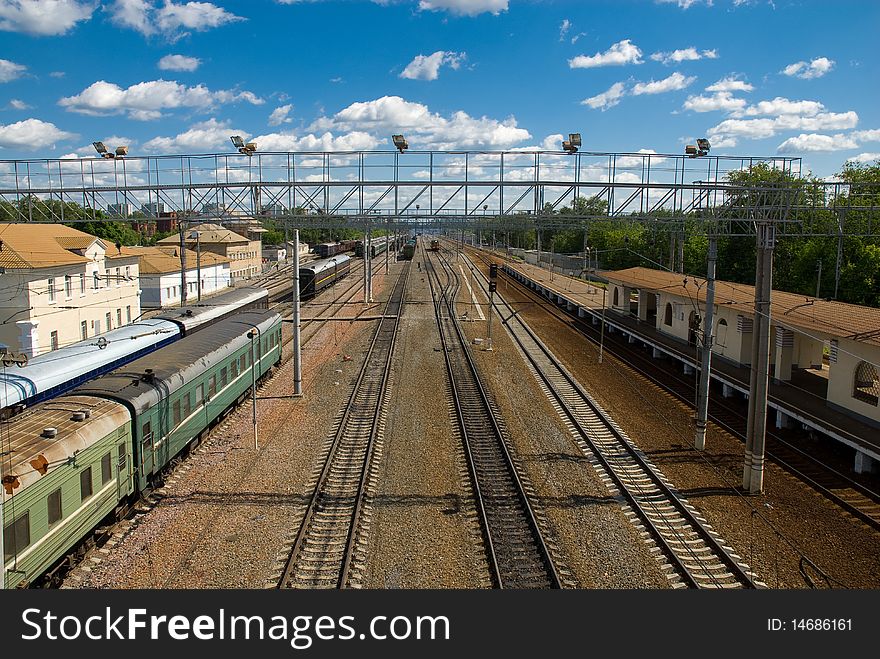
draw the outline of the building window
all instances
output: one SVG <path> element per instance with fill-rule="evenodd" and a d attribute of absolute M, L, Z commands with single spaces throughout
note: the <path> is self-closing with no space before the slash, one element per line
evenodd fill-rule
<path fill-rule="evenodd" d="M 84 501 L 93 494 L 92 478 L 91 467 L 86 467 L 80 474 L 81 501 Z"/>
<path fill-rule="evenodd" d="M 613 300 L 613 306 L 619 306 L 619 290 L 616 286 L 614 289 Z"/>
<path fill-rule="evenodd" d="M 111 480 L 112 476 L 111 465 L 111 453 L 107 452 L 102 458 L 101 463 L 101 479 L 102 485 L 107 483 Z"/>
<path fill-rule="evenodd" d="M 100 286 L 100 280 L 99 275 L 97 271 L 96 270 L 93 274 L 93 288 L 95 291 L 99 290 Z"/>
<path fill-rule="evenodd" d="M 30 544 L 29 513 L 25 512 L 24 514 L 13 522 L 4 527 L 3 531 L 4 543 L 4 563 L 15 557 L 21 551 Z"/>
<path fill-rule="evenodd" d="M 125 271 L 125 275 L 126 281 L 131 281 L 130 268 L 130 266 L 126 266 Z"/>
<path fill-rule="evenodd" d="M 47 499 L 47 508 L 48 524 L 50 527 L 62 518 L 62 498 L 61 489 L 57 488 L 54 492 L 50 493 Z"/>
<path fill-rule="evenodd" d="M 673 307 L 672 303 L 667 303 L 665 308 L 664 319 L 664 324 L 671 327 L 673 323 Z"/>
<path fill-rule="evenodd" d="M 132 322 L 131 307 L 127 305 L 126 310 L 126 323 L 129 324 Z"/>
<path fill-rule="evenodd" d="M 85 295 L 86 291 L 86 277 L 85 273 L 80 273 L 80 291 L 81 295 Z"/>
<path fill-rule="evenodd" d="M 121 268 L 117 267 L 115 270 L 115 274 L 116 284 L 117 287 L 121 286 Z"/>
<path fill-rule="evenodd" d="M 121 308 L 116 309 L 117 317 L 117 327 L 121 327 L 122 325 L 122 312 Z"/>
<path fill-rule="evenodd" d="M 50 350 L 57 350 L 59 346 L 59 342 L 58 331 L 52 331 L 50 334 Z"/>
<path fill-rule="evenodd" d="M 65 275 L 65 295 L 68 300 L 72 297 L 72 277 L 69 275 Z"/>
<path fill-rule="evenodd" d="M 81 324 L 81 339 L 85 341 L 88 337 L 88 321 L 82 321 Z"/>
<path fill-rule="evenodd" d="M 862 360 L 855 369 L 852 397 L 856 399 L 871 405 L 877 406 L 880 399 L 880 382 L 875 366 Z"/>
<path fill-rule="evenodd" d="M 108 311 L 105 316 L 106 326 L 108 332 L 112 329 L 112 314 Z"/>
<path fill-rule="evenodd" d="M 49 303 L 55 303 L 55 278 L 49 278 L 48 281 Z"/>

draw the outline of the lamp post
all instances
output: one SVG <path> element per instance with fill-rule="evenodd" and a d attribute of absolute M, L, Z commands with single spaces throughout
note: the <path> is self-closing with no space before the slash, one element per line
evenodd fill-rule
<path fill-rule="evenodd" d="M 194 230 L 189 237 L 196 240 L 197 266 L 197 301 L 200 302 L 202 295 L 201 275 L 200 256 L 200 233 L 198 230 Z"/>

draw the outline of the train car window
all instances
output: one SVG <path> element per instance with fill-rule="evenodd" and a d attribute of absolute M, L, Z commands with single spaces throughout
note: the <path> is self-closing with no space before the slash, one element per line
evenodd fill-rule
<path fill-rule="evenodd" d="M 16 554 L 22 550 L 30 544 L 29 512 L 26 512 L 13 522 L 3 528 L 4 543 L 4 562 L 14 558 Z"/>
<path fill-rule="evenodd" d="M 240 356 L 240 371 L 243 372 L 247 369 L 248 362 L 248 358 L 247 354 Z"/>
<path fill-rule="evenodd" d="M 86 467 L 80 474 L 80 478 L 81 500 L 84 501 L 93 494 L 92 475 L 91 467 Z"/>
<path fill-rule="evenodd" d="M 231 363 L 231 373 L 233 378 L 236 378 L 238 375 L 238 360 L 234 359 L 233 359 Z"/>
<path fill-rule="evenodd" d="M 191 399 L 191 392 L 186 392 L 183 397 L 184 405 L 184 417 L 188 417 L 191 413 L 192 408 Z"/>
<path fill-rule="evenodd" d="M 216 375 L 212 375 L 209 379 L 208 384 L 208 399 L 211 400 L 216 394 Z"/>
<path fill-rule="evenodd" d="M 151 423 L 152 422 L 148 421 L 142 425 L 142 442 L 145 448 L 146 447 L 152 444 L 152 439 L 153 439 L 151 427 Z"/>
<path fill-rule="evenodd" d="M 175 427 L 180 425 L 182 419 L 181 412 L 181 401 L 182 400 L 178 399 L 173 402 L 172 406 L 173 412 L 173 423 Z"/>
<path fill-rule="evenodd" d="M 111 464 L 111 454 L 109 451 L 102 457 L 101 464 L 101 479 L 102 485 L 110 481 L 112 477 Z"/>
<path fill-rule="evenodd" d="M 227 367 L 222 367 L 220 374 L 220 384 L 221 388 L 225 388 L 228 383 L 228 371 Z"/>
<path fill-rule="evenodd" d="M 61 487 L 50 493 L 47 499 L 47 507 L 48 525 L 51 526 L 62 519 L 62 500 Z"/>
<path fill-rule="evenodd" d="M 200 405 L 204 399 L 204 384 L 199 384 L 196 388 L 196 398 L 195 402 L 196 406 Z"/>
<path fill-rule="evenodd" d="M 120 472 L 124 470 L 126 466 L 127 451 L 125 443 L 120 443 L 118 447 L 118 459 L 117 468 Z"/>

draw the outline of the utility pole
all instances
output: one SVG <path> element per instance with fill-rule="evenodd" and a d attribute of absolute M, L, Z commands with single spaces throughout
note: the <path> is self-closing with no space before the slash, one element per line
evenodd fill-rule
<path fill-rule="evenodd" d="M 702 359 L 697 400 L 694 447 L 698 450 L 703 450 L 705 446 L 710 382 L 711 357 L 713 340 L 712 335 L 714 319 L 714 304 L 717 249 L 717 239 L 713 233 L 709 237 L 707 279 L 706 307 L 703 324 Z"/>
<path fill-rule="evenodd" d="M 818 299 L 820 296 L 821 285 L 822 267 L 822 260 L 818 258 L 817 263 L 817 276 L 816 293 L 815 297 Z"/>
<path fill-rule="evenodd" d="M 769 349 L 773 254 L 775 243 L 775 226 L 770 222 L 763 221 L 757 225 L 756 275 L 754 332 L 753 337 L 746 444 L 743 474 L 743 486 L 750 494 L 760 494 L 763 489 L 763 475 L 766 429 L 768 387 L 769 375 Z"/>
<path fill-rule="evenodd" d="M 293 357 L 294 379 L 294 396 L 302 396 L 301 336 L 300 299 L 299 254 L 299 229 L 294 229 L 293 282 L 293 312 L 292 316 L 293 326 Z"/>
<path fill-rule="evenodd" d="M 187 284 L 186 261 L 186 248 L 184 220 L 182 219 L 178 222 L 179 234 L 180 253 L 181 273 L 181 301 L 180 306 L 185 308 L 187 299 Z"/>
<path fill-rule="evenodd" d="M 200 252 L 200 232 L 195 231 L 197 250 L 197 299 L 200 303 L 202 295 L 201 275 Z"/>

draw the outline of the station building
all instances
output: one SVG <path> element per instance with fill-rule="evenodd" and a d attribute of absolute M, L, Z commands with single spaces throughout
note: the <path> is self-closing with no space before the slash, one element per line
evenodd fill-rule
<path fill-rule="evenodd" d="M 109 244 L 95 236 L 61 224 L 37 223 L 2 223 L 0 227 L 0 296 L 4 300 L 0 324 L 0 348 L 31 357 L 83 340 L 129 323 L 140 315 L 139 260 L 124 248 Z"/>
<path fill-rule="evenodd" d="M 142 293 L 141 300 L 142 307 L 146 309 L 162 308 L 181 304 L 181 262 L 178 247 L 156 247 L 122 248 L 139 258 L 140 284 Z M 197 299 L 200 279 L 202 298 L 224 291 L 231 285 L 230 264 L 229 259 L 210 252 L 202 251 L 200 257 L 194 250 L 186 250 L 186 269 L 187 301 L 191 302 Z"/>
<path fill-rule="evenodd" d="M 230 278 L 232 283 L 255 276 L 262 271 L 262 255 L 260 239 L 252 240 L 217 224 L 203 223 L 187 229 L 185 233 L 185 248 L 191 250 L 200 249 L 203 256 L 207 252 L 216 254 L 229 260 L 230 264 Z M 180 238 L 173 235 L 159 241 L 157 245 L 161 247 L 170 247 L 179 246 Z M 198 234 L 198 239 L 194 238 L 194 234 Z"/>

